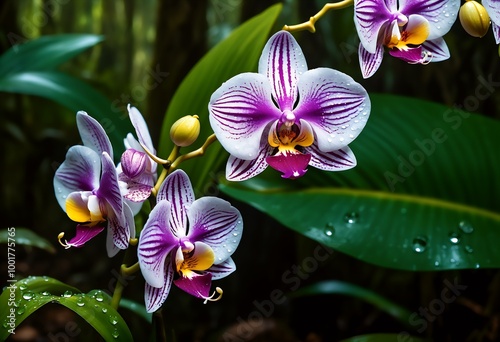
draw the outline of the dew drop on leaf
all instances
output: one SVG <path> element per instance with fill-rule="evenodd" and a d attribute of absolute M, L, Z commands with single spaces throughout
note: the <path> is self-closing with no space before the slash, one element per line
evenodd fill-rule
<path fill-rule="evenodd" d="M 25 292 L 22 295 L 22 296 L 25 300 L 29 300 L 32 299 L 34 295 L 33 292 L 29 291 Z"/>
<path fill-rule="evenodd" d="M 416 236 L 418 237 L 414 238 L 412 245 L 413 250 L 418 253 L 421 253 L 425 251 L 427 247 L 427 238 L 424 236 Z"/>
<path fill-rule="evenodd" d="M 356 212 L 348 212 L 350 213 L 346 213 L 344 217 L 344 221 L 349 224 L 353 224 L 357 222 L 358 222 L 359 218 L 359 214 Z"/>
<path fill-rule="evenodd" d="M 455 232 L 450 232 L 449 235 L 449 239 L 450 243 L 455 244 L 455 245 L 459 243 L 461 238 L 460 234 L 459 234 Z"/>
<path fill-rule="evenodd" d="M 472 233 L 474 230 L 474 228 L 469 222 L 465 221 L 460 221 L 458 227 L 459 225 L 459 229 L 465 233 L 468 234 Z"/>

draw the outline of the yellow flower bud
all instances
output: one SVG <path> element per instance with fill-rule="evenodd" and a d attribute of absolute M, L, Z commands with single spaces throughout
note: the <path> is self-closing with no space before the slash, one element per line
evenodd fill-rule
<path fill-rule="evenodd" d="M 481 4 L 476 1 L 466 1 L 461 7 L 459 13 L 459 18 L 461 23 L 463 27 L 467 33 L 474 37 L 483 37 L 487 32 L 490 25 L 490 19 L 487 11 Z"/>
<path fill-rule="evenodd" d="M 199 117 L 196 115 L 187 115 L 177 120 L 172 126 L 170 132 L 170 136 L 172 141 L 178 146 L 185 147 L 190 145 L 198 138 L 200 131 L 200 126 Z"/>

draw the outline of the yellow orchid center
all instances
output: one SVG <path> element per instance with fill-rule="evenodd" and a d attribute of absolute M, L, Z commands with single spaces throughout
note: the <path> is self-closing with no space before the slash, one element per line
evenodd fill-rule
<path fill-rule="evenodd" d="M 99 205 L 99 199 L 94 195 L 89 196 L 84 193 L 72 193 L 66 200 L 66 212 L 69 218 L 74 221 L 80 223 L 91 226 L 94 226 L 101 222 L 105 222 L 105 213 L 102 212 Z"/>
<path fill-rule="evenodd" d="M 302 122 L 302 127 L 300 128 L 295 124 L 291 125 L 283 124 L 278 124 L 279 128 L 277 129 L 271 129 L 268 136 L 268 141 L 271 147 L 277 147 L 280 152 L 285 152 L 287 151 L 294 152 L 297 145 L 304 147 L 312 145 L 314 141 L 314 136 L 311 128 L 309 124 Z"/>
<path fill-rule="evenodd" d="M 177 250 L 175 259 L 176 267 L 177 272 L 182 276 L 191 279 L 197 274 L 193 271 L 204 271 L 211 267 L 215 260 L 215 256 L 214 252 L 211 247 L 204 243 L 200 242 L 196 242 L 193 249 L 190 251 L 186 251 L 186 249 L 180 248 Z"/>
<path fill-rule="evenodd" d="M 414 46 L 420 45 L 426 41 L 429 35 L 430 31 L 429 24 L 426 19 L 419 15 L 410 15 L 407 25 L 402 27 L 393 22 L 392 31 L 386 45 L 389 48 L 396 48 L 400 50 L 407 50 L 409 47 L 409 45 Z"/>

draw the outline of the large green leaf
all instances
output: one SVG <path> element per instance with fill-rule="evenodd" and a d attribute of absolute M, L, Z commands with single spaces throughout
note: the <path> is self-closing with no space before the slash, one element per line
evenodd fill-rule
<path fill-rule="evenodd" d="M 102 36 L 90 34 L 63 34 L 57 35 L 43 36 L 39 38 L 22 44 L 16 45 L 0 56 L 0 78 L 8 74 L 13 74 L 26 71 L 38 71 L 52 69 L 81 53 L 85 50 L 95 45 L 103 40 Z"/>
<path fill-rule="evenodd" d="M 30 277 L 8 285 L 0 296 L 0 315 L 4 318 L 2 322 L 4 329 L 0 329 L 0 340 L 5 340 L 11 332 L 29 316 L 47 303 L 58 303 L 70 309 L 79 315 L 88 323 L 107 341 L 134 341 L 126 323 L 114 308 L 105 301 L 106 296 L 98 291 L 92 291 L 87 294 L 80 293 L 74 288 L 52 278 L 46 277 Z"/>
<path fill-rule="evenodd" d="M 54 101 L 71 110 L 75 115 L 76 121 L 76 112 L 80 110 L 86 111 L 90 115 L 99 121 L 108 135 L 113 145 L 115 156 L 119 156 L 123 150 L 123 140 L 127 133 L 133 131 L 133 127 L 127 118 L 123 118 L 117 113 L 113 113 L 111 103 L 106 97 L 84 82 L 71 76 L 58 71 L 49 70 L 51 71 L 29 71 L 10 74 L 0 78 L 0 91 L 33 95 L 43 97 Z"/>
<path fill-rule="evenodd" d="M 296 181 L 282 180 L 272 169 L 256 179 L 245 182 L 222 185 L 221 189 L 226 193 L 259 209 L 288 227 L 338 250 L 364 261 L 387 267 L 409 270 L 427 270 L 500 267 L 500 250 L 497 246 L 500 236 L 499 191 L 500 155 L 495 151 L 500 144 L 500 123 L 485 117 L 450 109 L 444 106 L 419 100 L 388 95 L 372 95 L 372 112 L 366 128 L 351 145 L 359 164 L 352 170 L 333 173 L 310 169 L 304 177 Z"/>
<path fill-rule="evenodd" d="M 200 117 L 201 131 L 197 144 L 201 145 L 203 140 L 213 133 L 209 123 L 208 114 L 208 105 L 211 95 L 221 84 L 237 74 L 250 71 L 255 71 L 262 49 L 268 39 L 269 33 L 282 7 L 281 3 L 277 4 L 244 23 L 232 32 L 228 37 L 213 48 L 199 61 L 182 82 L 171 100 L 164 119 L 159 144 L 159 156 L 166 158 L 173 146 L 169 136 L 170 128 L 175 121 L 183 116 L 196 114 Z M 193 181 L 194 188 L 199 192 L 206 192 L 204 188 L 210 177 L 214 178 L 213 170 L 217 170 L 221 164 L 228 156 L 221 148 L 220 143 L 214 143 L 201 160 L 196 159 L 185 162 L 182 166 L 190 176 Z"/>
<path fill-rule="evenodd" d="M 25 228 L 19 228 L 11 227 L 0 231 L 0 244 L 7 244 L 8 248 L 12 248 L 13 251 L 15 251 L 16 246 L 24 245 L 25 246 L 32 246 L 40 248 L 45 250 L 51 253 L 55 253 L 56 251 L 53 245 L 46 239 L 41 237 L 33 231 L 29 229 Z"/>
<path fill-rule="evenodd" d="M 357 336 L 342 340 L 341 342 L 400 342 L 404 341 L 411 342 L 425 342 L 430 340 L 423 339 L 413 336 L 411 336 L 405 332 L 401 332 L 403 333 L 395 334 L 388 333 L 370 334 Z"/>

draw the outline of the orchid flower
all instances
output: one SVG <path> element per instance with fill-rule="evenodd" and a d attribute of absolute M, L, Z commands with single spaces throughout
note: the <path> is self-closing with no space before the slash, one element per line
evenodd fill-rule
<path fill-rule="evenodd" d="M 230 155 L 226 169 L 226 178 L 235 181 L 246 180 L 262 172 L 268 165 L 281 172 L 284 178 L 297 178 L 305 174 L 308 165 L 324 170 L 332 171 L 349 169 L 356 165 L 354 154 L 348 146 L 359 134 L 365 125 L 370 111 L 370 102 L 366 90 L 346 74 L 327 68 L 307 69 L 306 61 L 299 45 L 288 31 L 279 31 L 271 37 L 265 46 L 259 61 L 258 73 L 243 73 L 235 76 L 220 86 L 213 94 L 209 103 L 210 123 L 218 140 Z"/>
<path fill-rule="evenodd" d="M 57 200 L 70 219 L 78 223 L 75 237 L 65 243 L 61 241 L 64 233 L 59 234 L 59 241 L 65 248 L 80 247 L 107 227 L 107 248 L 108 256 L 113 257 L 119 250 L 128 248 L 130 236 L 135 235 L 135 226 L 132 213 L 129 207 L 123 202 L 118 183 L 118 178 L 113 160 L 113 152 L 111 144 L 102 126 L 85 112 L 79 111 L 76 117 L 78 129 L 84 145 L 72 146 L 67 152 L 65 161 L 60 165 L 55 174 L 53 183 Z"/>
<path fill-rule="evenodd" d="M 355 25 L 360 39 L 359 52 L 359 59 L 362 73 L 364 78 L 369 78 L 377 71 L 383 59 L 384 47 L 388 48 L 389 54 L 412 64 L 424 64 L 446 60 L 450 56 L 448 47 L 442 37 L 449 31 L 456 19 L 460 5 L 460 0 L 355 0 L 354 11 Z"/>
<path fill-rule="evenodd" d="M 156 170 L 158 164 L 149 156 L 141 145 L 145 146 L 151 153 L 156 154 L 146 122 L 140 112 L 134 107 L 128 105 L 129 116 L 137 135 L 138 141 L 130 132 L 124 141 L 126 149 L 122 155 L 120 164 L 117 166 L 117 170 L 123 196 L 135 214 L 140 208 L 143 202 L 150 196 L 157 178 Z"/>
<path fill-rule="evenodd" d="M 156 205 L 151 212 L 139 238 L 138 251 L 139 265 L 146 282 L 145 289 L 145 301 L 148 313 L 158 310 L 168 296 L 172 283 L 188 293 L 206 301 L 220 299 L 209 295 L 212 280 L 223 278 L 233 272 L 236 268 L 231 256 L 240 242 L 242 230 L 242 219 L 238 210 L 222 199 L 215 197 L 205 197 L 195 200 L 193 190 L 187 174 L 181 170 L 176 170 L 168 176 L 158 191 Z M 217 288 L 216 292 L 222 295 L 222 290 Z"/>
<path fill-rule="evenodd" d="M 496 0 L 482 0 L 482 4 L 486 9 L 491 20 L 492 29 L 495 37 L 496 44 L 500 44 L 500 1 Z"/>

